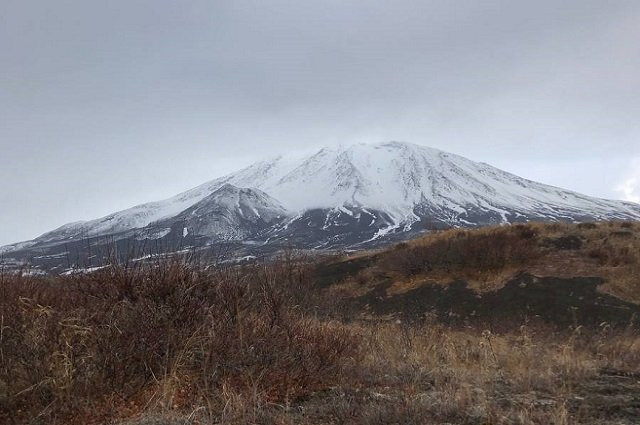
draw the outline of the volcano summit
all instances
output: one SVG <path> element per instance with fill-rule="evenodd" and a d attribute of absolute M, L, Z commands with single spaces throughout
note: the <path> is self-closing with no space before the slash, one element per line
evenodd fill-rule
<path fill-rule="evenodd" d="M 93 220 L 68 224 L 32 240 L 0 248 L 6 265 L 21 266 L 27 264 L 57 273 L 76 267 L 94 267 L 104 264 L 108 252 L 131 257 L 146 257 L 155 253 L 191 249 L 195 250 L 226 244 L 236 256 L 261 255 L 289 246 L 302 249 L 357 249 L 407 238 L 433 227 L 468 227 L 534 221 L 640 220 L 640 205 L 628 202 L 599 199 L 525 179 L 483 163 L 478 163 L 457 155 L 419 145 L 397 142 L 375 144 L 360 144 L 342 148 L 324 148 L 304 158 L 280 157 L 256 163 L 236 172 L 213 180 L 168 199 L 140 205 Z"/>

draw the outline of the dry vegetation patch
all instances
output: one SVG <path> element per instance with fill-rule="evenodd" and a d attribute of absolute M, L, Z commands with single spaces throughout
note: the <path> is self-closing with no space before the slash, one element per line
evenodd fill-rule
<path fill-rule="evenodd" d="M 587 224 L 533 224 L 465 231 L 457 230 L 437 233 L 384 251 L 315 265 L 290 253 L 271 263 L 202 269 L 178 262 L 106 268 L 91 274 L 51 278 L 0 274 L 0 422 L 19 424 L 104 424 L 149 425 L 198 424 L 483 424 L 631 424 L 640 422 L 640 336 L 636 327 L 617 328 L 605 323 L 556 327 L 534 321 L 512 322 L 500 332 L 479 322 L 449 326 L 430 313 L 413 322 L 366 313 L 365 305 L 349 301 L 374 302 L 402 311 L 422 302 L 418 296 L 444 298 L 463 309 L 478 309 L 478 299 L 504 290 L 515 309 L 520 309 L 516 295 L 527 288 L 542 307 L 573 296 L 573 290 L 549 292 L 553 283 L 595 288 L 602 277 L 605 291 L 631 301 L 640 300 L 638 223 Z M 514 283 L 509 277 L 526 270 L 537 272 Z M 544 274 L 568 279 L 544 279 Z M 470 281 L 471 292 L 460 279 Z"/>
<path fill-rule="evenodd" d="M 335 380 L 354 355 L 357 338 L 349 329 L 336 322 L 316 320 L 306 316 L 296 306 L 295 298 L 300 275 L 280 263 L 248 269 L 226 268 L 208 272 L 198 271 L 176 261 L 158 267 L 112 268 L 89 275 L 47 280 L 4 275 L 1 283 L 0 314 L 2 325 L 0 336 L 0 419 L 25 424 L 38 418 L 47 423 L 87 423 L 87 414 L 97 420 L 147 407 L 181 408 L 203 402 L 212 414 L 223 412 L 230 399 L 250 397 L 263 403 L 285 403 L 322 388 Z"/>
<path fill-rule="evenodd" d="M 350 330 L 359 336 L 358 353 L 360 361 L 344 371 L 342 377 L 329 387 L 287 404 L 272 404 L 252 398 L 249 394 L 226 393 L 228 403 L 223 412 L 213 419 L 206 408 L 184 413 L 179 422 L 173 413 L 161 422 L 156 413 L 148 413 L 126 425 L 190 423 L 341 424 L 441 424 L 634 424 L 640 416 L 640 389 L 638 363 L 640 352 L 640 337 L 631 331 L 615 332 L 607 327 L 588 333 L 580 328 L 559 335 L 544 329 L 525 326 L 516 332 L 497 335 L 488 331 L 456 330 L 434 323 L 414 326 L 393 322 L 353 323 Z"/>
<path fill-rule="evenodd" d="M 574 223 L 534 223 L 469 230 L 457 229 L 434 233 L 417 240 L 398 244 L 388 251 L 378 254 L 377 273 L 386 273 L 393 283 L 389 290 L 390 294 L 404 293 L 427 283 L 445 285 L 457 280 L 464 280 L 470 287 L 481 293 L 501 289 L 515 274 L 525 271 L 540 277 L 602 277 L 606 282 L 599 289 L 629 302 L 640 303 L 640 224 L 632 222 Z M 372 273 L 368 270 L 362 270 L 362 274 Z"/>

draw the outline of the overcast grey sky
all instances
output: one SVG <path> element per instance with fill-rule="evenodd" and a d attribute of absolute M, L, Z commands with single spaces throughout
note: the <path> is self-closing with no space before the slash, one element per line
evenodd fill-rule
<path fill-rule="evenodd" d="M 494 165 L 525 177 L 601 197 L 640 200 L 640 1 L 594 0 L 440 0 L 195 1 L 183 0 L 0 0 L 0 244 L 32 238 L 67 222 L 98 217 L 142 202 L 168 197 L 265 156 L 326 145 L 401 140 L 436 147 Z"/>

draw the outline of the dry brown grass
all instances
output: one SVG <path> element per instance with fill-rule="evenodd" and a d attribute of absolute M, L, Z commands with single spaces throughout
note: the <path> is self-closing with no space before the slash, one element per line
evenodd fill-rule
<path fill-rule="evenodd" d="M 97 423 L 110 417 L 131 414 L 144 408 L 161 409 L 184 408 L 201 402 L 212 416 L 228 415 L 230 400 L 239 399 L 254 406 L 270 403 L 287 403 L 332 383 L 355 353 L 357 338 L 349 329 L 336 322 L 318 320 L 308 317 L 297 307 L 296 299 L 302 289 L 304 274 L 300 267 L 282 262 L 248 268 L 220 268 L 210 272 L 197 271 L 177 261 L 160 266 L 116 267 L 88 275 L 44 280 L 17 276 L 4 276 L 0 286 L 0 420 L 21 423 Z"/>
<path fill-rule="evenodd" d="M 387 252 L 381 259 L 381 267 L 386 270 L 402 276 L 410 276 L 434 272 L 440 272 L 449 274 L 466 271 L 482 271 L 490 273 L 508 266 L 523 264 L 538 255 L 537 246 L 533 241 L 537 234 L 531 226 L 511 226 L 499 228 L 488 228 L 474 231 L 460 230 L 454 230 L 435 234 L 409 244 L 405 244 Z"/>
<path fill-rule="evenodd" d="M 605 324 L 593 330 L 577 326 L 565 332 L 526 324 L 499 335 L 477 328 L 450 328 L 429 318 L 415 325 L 381 318 L 350 321 L 353 317 L 340 309 L 340 297 L 366 292 L 383 281 L 397 285 L 418 285 L 429 279 L 446 283 L 455 278 L 475 279 L 486 291 L 520 268 L 553 274 L 598 273 L 608 278 L 606 290 L 630 300 L 640 299 L 637 281 L 639 224 L 607 223 L 586 225 L 538 224 L 466 231 L 442 232 L 376 255 L 380 262 L 362 268 L 342 285 L 318 288 L 306 262 L 289 252 L 273 263 L 201 270 L 179 262 L 133 267 L 114 267 L 90 274 L 56 278 L 38 278 L 16 275 L 0 275 L 0 423 L 172 425 L 177 424 L 431 424 L 575 424 L 638 423 L 640 416 L 640 337 L 636 328 L 614 329 Z"/>
<path fill-rule="evenodd" d="M 381 328 L 374 340 L 375 348 L 368 351 L 367 363 L 372 383 L 393 396 L 403 398 L 405 404 L 414 405 L 414 409 L 436 421 L 450 421 L 457 423 L 471 421 L 493 423 L 520 413 L 517 406 L 500 407 L 499 402 L 501 394 L 508 393 L 510 399 L 515 400 L 515 396 L 546 388 L 559 388 L 561 383 L 583 371 L 576 367 L 570 371 L 564 367 L 568 360 L 563 351 L 558 358 L 558 350 L 547 347 L 542 349 L 528 339 L 518 342 L 513 336 L 494 336 L 487 332 L 480 335 L 443 329 L 437 326 L 422 328 L 405 328 L 396 324 Z"/>
<path fill-rule="evenodd" d="M 416 240 L 399 244 L 394 248 L 379 254 L 377 273 L 385 273 L 394 281 L 388 293 L 402 293 L 420 286 L 427 282 L 446 286 L 457 278 L 468 282 L 470 287 L 480 292 L 499 289 L 518 272 L 527 271 L 537 276 L 570 277 L 602 277 L 606 282 L 598 289 L 627 301 L 640 303 L 640 223 L 629 222 L 575 223 L 534 223 L 469 230 L 456 229 L 432 234 Z M 363 274 L 372 274 L 373 270 L 364 270 Z"/>
<path fill-rule="evenodd" d="M 433 323 L 417 327 L 394 322 L 354 323 L 350 329 L 360 337 L 360 360 L 329 388 L 288 404 L 269 404 L 244 394 L 226 392 L 224 396 L 227 404 L 223 415 L 212 417 L 206 408 L 197 412 L 198 423 L 337 424 L 441 424 L 577 424 L 634 423 L 637 418 L 632 409 L 634 397 L 640 396 L 640 384 L 628 385 L 637 378 L 640 350 L 640 336 L 633 333 L 612 333 L 607 327 L 588 335 L 580 329 L 560 335 L 524 327 L 514 333 L 495 335 L 487 331 L 455 330 Z M 170 422 L 153 422 L 145 416 L 131 424 L 174 423 Z M 618 404 L 621 398 L 628 401 L 628 406 Z"/>

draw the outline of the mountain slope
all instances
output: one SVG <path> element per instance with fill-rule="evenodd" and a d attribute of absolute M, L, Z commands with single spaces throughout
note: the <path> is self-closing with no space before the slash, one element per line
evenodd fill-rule
<path fill-rule="evenodd" d="M 287 211 L 274 199 L 265 193 L 257 189 L 239 188 L 230 184 L 225 184 L 210 195 L 173 217 L 155 222 L 147 226 L 160 232 L 164 230 L 169 231 L 177 226 L 182 237 L 189 235 L 201 236 L 209 239 L 220 240 L 237 240 L 251 235 L 263 229 L 287 216 Z"/>
<path fill-rule="evenodd" d="M 140 205 L 96 220 L 66 225 L 37 239 L 41 241 L 85 234 L 89 236 L 112 233 L 133 228 L 140 228 L 160 219 L 174 216 L 210 195 L 225 184 L 260 189 L 279 201 L 292 213 L 318 208 L 334 208 L 342 206 L 361 206 L 386 212 L 397 222 L 417 219 L 416 207 L 453 224 L 475 224 L 467 218 L 481 211 L 505 222 L 520 216 L 524 218 L 570 219 L 580 217 L 596 219 L 615 218 L 625 219 L 640 218 L 640 206 L 631 203 L 599 199 L 524 179 L 491 166 L 438 150 L 408 143 L 391 142 L 372 145 L 354 145 L 347 148 L 324 148 L 312 155 L 298 160 L 283 157 L 257 163 L 239 171 L 211 181 L 167 200 Z"/>
<path fill-rule="evenodd" d="M 598 199 L 524 179 L 485 164 L 474 162 L 462 157 L 434 149 L 406 143 L 391 142 L 374 145 L 355 145 L 345 149 L 324 149 L 292 166 L 281 159 L 255 165 L 223 179 L 235 185 L 257 187 L 279 200 L 289 209 L 295 211 L 316 208 L 332 208 L 344 205 L 355 205 L 385 211 L 399 221 L 415 219 L 416 206 L 454 222 L 464 219 L 474 211 L 483 211 L 514 218 L 519 215 L 554 219 L 585 215 L 595 218 L 640 218 L 640 207 L 634 204 Z"/>
<path fill-rule="evenodd" d="M 196 247 L 218 240 L 251 240 L 263 244 L 293 244 L 302 248 L 356 248 L 383 241 L 406 238 L 429 227 L 472 227 L 494 224 L 533 221 L 584 221 L 610 219 L 640 220 L 640 204 L 600 199 L 524 179 L 491 166 L 435 149 L 407 143 L 389 142 L 370 145 L 362 144 L 341 148 L 325 148 L 303 158 L 282 157 L 260 162 L 165 200 L 144 204 L 91 221 L 68 224 L 30 241 L 3 248 L 4 252 L 27 252 L 88 239 L 110 238 L 114 240 L 171 240 L 170 246 L 183 246 L 185 241 Z"/>

